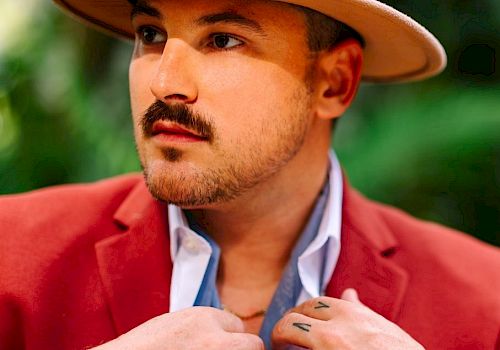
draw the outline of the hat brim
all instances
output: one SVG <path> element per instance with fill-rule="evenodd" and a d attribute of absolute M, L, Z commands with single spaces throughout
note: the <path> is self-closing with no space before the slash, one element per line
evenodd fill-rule
<path fill-rule="evenodd" d="M 387 5 L 375 0 L 275 0 L 299 5 L 313 9 L 345 23 L 357 31 L 363 38 L 365 42 L 364 55 L 364 66 L 362 74 L 363 81 L 380 82 L 404 82 L 420 80 L 439 74 L 446 66 L 447 59 L 444 49 L 438 40 L 424 27 L 408 16 Z M 106 32 L 121 38 L 134 39 L 134 32 L 130 19 L 132 7 L 127 0 L 53 0 L 65 11 L 88 24 Z"/>

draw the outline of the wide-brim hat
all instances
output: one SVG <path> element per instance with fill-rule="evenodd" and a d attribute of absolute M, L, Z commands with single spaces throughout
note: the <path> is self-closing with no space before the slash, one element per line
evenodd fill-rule
<path fill-rule="evenodd" d="M 276 0 L 303 6 L 315 10 L 338 20 L 348 25 L 359 33 L 364 40 L 364 65 L 362 76 L 364 81 L 381 82 L 403 82 L 421 80 L 435 75 L 441 72 L 446 66 L 446 54 L 441 44 L 427 29 L 411 18 L 390 6 L 375 0 L 294 0 L 290 1 Z M 132 6 L 127 0 L 53 0 L 61 7 L 77 18 L 92 26 L 119 37 L 127 39 L 134 39 L 134 32 L 130 18 Z"/>

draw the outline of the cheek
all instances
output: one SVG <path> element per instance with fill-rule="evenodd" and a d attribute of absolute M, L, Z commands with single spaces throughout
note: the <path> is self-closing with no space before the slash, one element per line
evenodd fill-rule
<path fill-rule="evenodd" d="M 155 99 L 150 89 L 150 85 L 152 77 L 152 73 L 154 65 L 153 62 L 149 62 L 144 58 L 140 58 L 132 60 L 129 67 L 129 84 L 131 104 L 132 114 L 135 121 L 153 102 L 154 104 Z"/>
<path fill-rule="evenodd" d="M 231 129 L 234 133 L 235 128 L 242 129 L 252 128 L 256 133 L 256 127 L 260 131 L 265 131 L 266 127 L 270 127 L 270 121 L 283 115 L 287 115 L 286 111 L 291 108 L 290 101 L 298 89 L 304 87 L 304 82 L 298 74 L 291 72 L 276 64 L 270 62 L 253 59 L 244 60 L 234 59 L 234 61 L 228 60 L 225 65 L 215 63 L 205 66 L 202 83 L 205 91 L 200 91 L 210 109 L 224 116 L 224 126 Z"/>
<path fill-rule="evenodd" d="M 129 80 L 130 98 L 131 110 L 133 121 L 135 139 L 138 150 L 143 163 L 145 162 L 144 155 L 144 137 L 140 125 L 141 120 L 144 113 L 150 105 L 156 101 L 150 90 L 151 74 L 151 68 L 155 64 L 146 62 L 144 58 L 132 59 L 129 68 Z"/>

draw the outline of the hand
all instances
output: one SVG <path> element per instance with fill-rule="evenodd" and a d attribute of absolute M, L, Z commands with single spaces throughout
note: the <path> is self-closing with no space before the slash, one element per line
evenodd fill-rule
<path fill-rule="evenodd" d="M 275 349 L 282 349 L 291 344 L 314 350 L 334 350 L 361 349 L 365 350 L 386 349 L 420 350 L 425 349 L 399 327 L 367 307 L 360 302 L 357 293 L 354 289 L 346 289 L 340 299 L 321 297 L 309 300 L 293 309 L 282 318 L 276 325 L 273 331 L 272 337 Z"/>
<path fill-rule="evenodd" d="M 146 322 L 110 342 L 93 349 L 94 350 L 160 350 L 164 349 L 173 350 L 217 350 L 224 349 L 247 350 L 264 350 L 263 342 L 258 336 L 244 333 L 244 325 L 241 319 L 227 312 L 207 307 L 194 307 L 177 312 L 161 315 Z"/>

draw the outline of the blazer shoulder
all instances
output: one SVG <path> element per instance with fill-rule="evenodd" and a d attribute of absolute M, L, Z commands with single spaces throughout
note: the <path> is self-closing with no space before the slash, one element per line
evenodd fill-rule
<path fill-rule="evenodd" d="M 387 236 L 391 237 L 390 241 L 395 240 L 400 249 L 406 249 L 410 252 L 421 255 L 435 255 L 445 259 L 449 257 L 453 259 L 465 256 L 480 263 L 488 262 L 494 265 L 500 264 L 500 248 L 481 241 L 469 234 L 432 222 L 416 218 L 400 209 L 368 199 L 355 190 L 347 188 L 348 202 L 344 204 L 349 223 L 359 232 L 364 232 L 364 236 L 370 236 L 374 239 L 379 239 Z"/>
<path fill-rule="evenodd" d="M 481 241 L 468 234 L 435 223 L 417 219 L 398 209 L 389 206 L 371 202 L 370 206 L 376 211 L 398 243 L 392 260 L 408 272 L 413 285 L 419 291 L 416 295 L 423 300 L 422 294 L 428 293 L 434 297 L 439 295 L 453 305 L 472 318 L 474 314 L 481 314 L 483 318 L 489 319 L 500 328 L 500 299 L 497 294 L 500 289 L 500 249 L 494 246 Z"/>
<path fill-rule="evenodd" d="M 94 183 L 62 185 L 41 189 L 26 193 L 0 196 L 0 250 L 10 249 L 37 242 L 43 246 L 55 241 L 69 238 L 73 239 L 82 234 L 91 233 L 93 228 L 107 225 L 111 228 L 113 214 L 136 184 L 142 181 L 140 175 L 133 174 L 102 180 Z"/>
<path fill-rule="evenodd" d="M 40 189 L 24 193 L 5 195 L 0 195 L 0 225 L 6 222 L 4 220 L 22 218 L 25 223 L 27 218 L 36 220 L 47 216 L 52 217 L 59 217 L 64 214 L 67 214 L 73 211 L 83 212 L 88 211 L 99 211 L 110 205 L 120 202 L 141 179 L 140 175 L 136 174 L 128 174 L 91 183 L 84 183 L 60 185 Z"/>
<path fill-rule="evenodd" d="M 459 263 L 461 258 L 478 267 L 485 264 L 498 268 L 495 272 L 500 271 L 500 250 L 499 248 L 479 240 L 471 235 L 433 222 L 422 220 L 414 217 L 399 209 L 389 206 L 373 202 L 373 206 L 388 228 L 398 241 L 402 248 L 408 248 L 412 247 L 418 252 L 417 254 L 425 255 L 429 258 L 435 256 L 442 260 L 452 259 L 455 264 Z"/>

